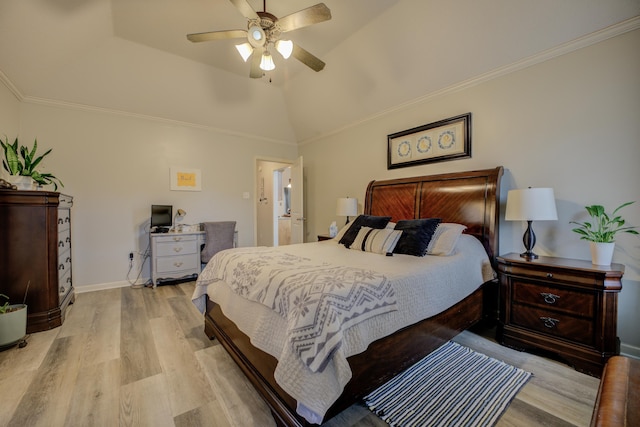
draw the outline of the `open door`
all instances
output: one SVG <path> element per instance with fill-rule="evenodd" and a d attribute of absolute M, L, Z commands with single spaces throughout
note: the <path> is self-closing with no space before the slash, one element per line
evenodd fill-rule
<path fill-rule="evenodd" d="M 303 184 L 303 160 L 301 155 L 291 166 L 291 191 L 290 195 L 291 201 L 291 244 L 304 243 L 304 222 L 305 224 L 303 201 L 304 201 Z"/>

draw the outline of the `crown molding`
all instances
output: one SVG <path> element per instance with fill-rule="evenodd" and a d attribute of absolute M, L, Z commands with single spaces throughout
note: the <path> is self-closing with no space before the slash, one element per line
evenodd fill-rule
<path fill-rule="evenodd" d="M 18 101 L 22 102 L 24 99 L 24 97 L 18 89 L 11 81 L 5 73 L 0 70 L 0 82 L 2 82 L 10 91 L 15 96 Z"/>
<path fill-rule="evenodd" d="M 299 146 L 306 145 L 355 127 L 375 120 L 392 113 L 401 111 L 445 95 L 463 90 L 497 78 L 532 66 L 569 53 L 587 47 L 640 28 L 640 15 L 611 26 L 557 46 L 511 64 L 493 70 L 442 89 L 389 108 L 380 112 L 328 132 L 299 142 Z"/>
<path fill-rule="evenodd" d="M 33 104 L 54 107 L 100 113 L 157 122 L 173 125 L 220 133 L 245 139 L 257 140 L 266 142 L 291 146 L 297 146 L 296 142 L 290 142 L 247 133 L 239 132 L 217 127 L 189 122 L 142 114 L 113 109 L 70 102 L 27 96 L 23 98 L 23 102 Z"/>

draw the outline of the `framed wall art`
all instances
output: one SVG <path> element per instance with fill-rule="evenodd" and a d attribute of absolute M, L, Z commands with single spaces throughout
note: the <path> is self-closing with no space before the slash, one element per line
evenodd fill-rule
<path fill-rule="evenodd" d="M 388 135 L 388 161 L 387 168 L 392 169 L 430 163 L 471 157 L 471 112 L 458 116 Z"/>
<path fill-rule="evenodd" d="M 200 169 L 193 169 L 177 167 L 170 167 L 170 189 L 174 191 L 201 191 L 201 173 Z"/>

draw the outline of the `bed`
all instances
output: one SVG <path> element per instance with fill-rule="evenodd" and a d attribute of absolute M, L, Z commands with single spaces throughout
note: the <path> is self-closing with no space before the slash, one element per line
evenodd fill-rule
<path fill-rule="evenodd" d="M 491 267 L 498 252 L 499 189 L 503 168 L 497 167 L 492 169 L 387 180 L 371 181 L 367 187 L 363 214 L 373 216 L 389 216 L 394 223 L 406 219 L 440 218 L 443 223 L 463 224 L 466 229 L 458 244 L 456 256 L 446 257 L 448 263 L 461 262 L 458 252 L 467 251 L 490 266 L 481 273 L 469 273 L 476 283 L 466 290 L 456 291 L 435 283 L 432 290 L 445 306 L 428 308 L 409 293 L 395 283 L 397 263 L 406 263 L 400 268 L 411 272 L 415 262 L 407 255 L 388 257 L 377 254 L 357 254 L 335 241 L 317 242 L 281 249 L 255 248 L 239 248 L 215 258 L 211 263 L 230 264 L 243 255 L 237 252 L 250 252 L 260 257 L 273 257 L 284 265 L 293 259 L 295 268 L 317 269 L 314 256 L 328 261 L 328 268 L 334 268 L 335 251 L 339 251 L 347 272 L 374 263 L 382 279 L 371 284 L 372 288 L 388 290 L 373 307 L 373 316 L 347 329 L 341 341 L 324 355 L 293 362 L 297 353 L 287 348 L 286 355 L 279 353 L 280 341 L 290 339 L 282 334 L 282 319 L 255 300 L 245 300 L 234 293 L 231 276 L 222 276 L 216 281 L 212 280 L 214 268 L 208 265 L 199 278 L 193 300 L 204 313 L 206 334 L 211 338 L 217 338 L 252 383 L 271 409 L 276 424 L 286 426 L 303 426 L 323 422 L 360 400 L 363 396 L 422 358 L 445 342 L 483 319 L 483 284 L 491 280 Z M 328 391 L 321 410 L 316 410 L 315 401 L 307 403 L 304 389 L 324 394 L 326 384 L 339 389 Z M 419 319 L 407 314 L 406 304 L 411 304 L 421 312 Z M 376 324 L 375 333 L 361 332 L 367 323 Z M 251 319 L 248 313 L 261 317 L 270 316 L 268 323 Z M 387 279 L 396 285 L 392 292 L 382 285 Z M 283 371 L 284 362 L 301 365 Z M 392 321 L 404 322 L 400 328 L 390 326 Z M 422 262 L 431 263 L 436 257 L 426 256 Z M 453 268 L 460 272 L 467 259 Z M 299 347 L 307 351 L 310 346 L 306 342 Z M 300 401 L 291 396 L 301 392 Z M 367 261 L 361 256 L 378 256 Z M 466 280 L 449 279 L 451 283 Z M 367 340 L 361 341 L 361 335 L 367 335 Z M 277 276 L 271 271 L 269 278 Z"/>

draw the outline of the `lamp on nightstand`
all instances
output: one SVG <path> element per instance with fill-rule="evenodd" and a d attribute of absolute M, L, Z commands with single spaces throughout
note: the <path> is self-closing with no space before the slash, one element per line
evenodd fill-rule
<path fill-rule="evenodd" d="M 345 216 L 347 217 L 345 225 L 349 222 L 349 216 L 353 216 L 357 215 L 358 201 L 354 198 L 350 198 L 339 198 L 337 202 L 336 215 L 339 216 Z"/>
<path fill-rule="evenodd" d="M 532 228 L 532 221 L 549 220 L 557 220 L 557 214 L 553 189 L 551 188 L 532 188 L 530 187 L 526 189 L 512 190 L 508 191 L 505 219 L 513 221 L 527 221 L 528 226 L 523 236 L 523 241 L 526 251 L 520 254 L 521 258 L 534 259 L 539 258 L 532 250 L 536 242 L 536 238 Z"/>

